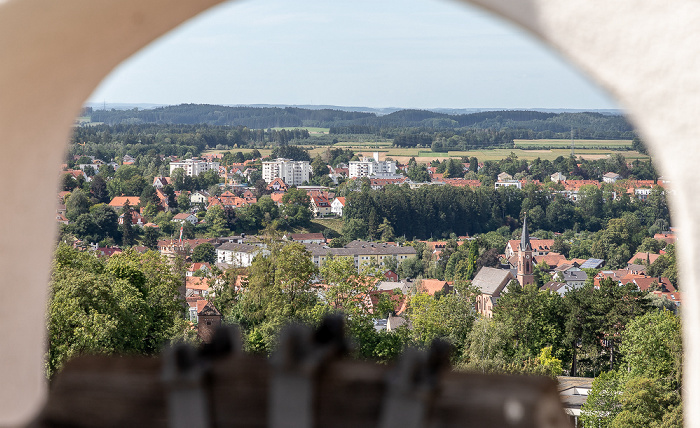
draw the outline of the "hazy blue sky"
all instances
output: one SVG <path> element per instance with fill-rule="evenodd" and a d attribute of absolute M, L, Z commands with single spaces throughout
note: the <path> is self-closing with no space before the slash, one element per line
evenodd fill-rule
<path fill-rule="evenodd" d="M 196 18 L 149 46 L 116 69 L 89 99 L 93 102 L 178 104 L 183 103 L 241 104 L 325 104 L 349 106 L 421 108 L 616 108 L 610 98 L 537 41 L 520 30 L 480 10 L 449 0 L 241 0 L 226 3 Z"/>

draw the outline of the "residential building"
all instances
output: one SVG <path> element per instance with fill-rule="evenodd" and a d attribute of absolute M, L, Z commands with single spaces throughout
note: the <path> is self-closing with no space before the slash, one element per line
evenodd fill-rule
<path fill-rule="evenodd" d="M 266 189 L 268 190 L 275 191 L 280 191 L 285 192 L 287 191 L 289 186 L 280 178 L 278 177 L 274 179 L 268 184 L 268 185 Z"/>
<path fill-rule="evenodd" d="M 576 427 L 580 426 L 578 418 L 581 416 L 581 408 L 586 401 L 589 394 L 592 388 L 593 378 L 574 377 L 564 376 L 557 376 L 559 394 L 566 414 L 571 422 L 571 426 Z"/>
<path fill-rule="evenodd" d="M 252 263 L 253 258 L 257 255 L 261 253 L 264 255 L 269 254 L 269 251 L 258 246 L 238 243 L 229 242 L 221 245 L 216 249 L 217 259 L 217 263 L 224 263 L 229 265 L 233 265 L 237 267 L 249 267 Z"/>
<path fill-rule="evenodd" d="M 613 183 L 622 178 L 619 174 L 611 172 L 609 172 L 603 175 L 603 182 L 608 183 Z"/>
<path fill-rule="evenodd" d="M 283 158 L 278 158 L 273 161 L 262 162 L 263 168 L 262 176 L 266 183 L 271 184 L 277 178 L 281 178 L 287 186 L 297 186 L 309 181 L 311 172 L 311 167 L 309 161 L 295 161 Z"/>
<path fill-rule="evenodd" d="M 127 201 L 132 208 L 140 204 L 140 196 L 117 196 L 112 199 L 108 205 L 112 206 L 116 210 L 120 210 L 124 205 Z"/>
<path fill-rule="evenodd" d="M 178 168 L 182 168 L 187 176 L 197 176 L 200 174 L 210 170 L 215 170 L 218 174 L 219 166 L 219 162 L 210 162 L 196 158 L 191 158 L 183 161 L 175 162 L 170 162 L 170 173 L 171 177 L 174 170 Z"/>
<path fill-rule="evenodd" d="M 411 246 L 399 246 L 395 244 L 366 242 L 367 241 L 354 241 L 341 248 L 331 248 L 325 245 L 311 244 L 305 244 L 307 248 L 312 254 L 312 260 L 317 267 L 323 266 L 322 265 L 328 257 L 348 257 L 354 260 L 355 267 L 359 269 L 363 266 L 371 264 L 375 264 L 380 267 L 386 258 L 393 257 L 399 262 L 416 255 L 415 249 Z"/>
<path fill-rule="evenodd" d="M 306 244 L 326 244 L 326 239 L 322 233 L 293 233 L 285 236 L 285 238 L 291 241 Z"/>
<path fill-rule="evenodd" d="M 175 222 L 183 224 L 187 221 L 193 225 L 197 225 L 198 219 L 196 215 L 189 213 L 179 213 L 173 217 L 172 221 Z"/>
<path fill-rule="evenodd" d="M 312 195 L 310 198 L 310 208 L 315 217 L 321 217 L 326 216 L 331 214 L 331 205 L 327 197 L 320 195 Z"/>
<path fill-rule="evenodd" d="M 559 172 L 555 173 L 550 176 L 551 181 L 557 183 L 564 181 L 566 181 L 566 176 Z"/>
<path fill-rule="evenodd" d="M 331 204 L 331 213 L 336 215 L 341 218 L 343 214 L 343 210 L 345 206 L 345 197 L 336 197 Z"/>
<path fill-rule="evenodd" d="M 158 176 L 154 178 L 153 185 L 156 189 L 160 189 L 169 184 L 172 184 L 170 180 L 170 177 L 166 177 Z"/>
<path fill-rule="evenodd" d="M 522 188 L 522 184 L 520 181 L 516 180 L 500 180 L 496 182 L 495 183 L 495 188 L 497 189 L 500 187 L 517 187 L 515 188 L 520 189 Z"/>
<path fill-rule="evenodd" d="M 533 256 L 545 255 L 551 252 L 551 248 L 554 244 L 554 239 L 530 239 L 530 244 L 532 248 L 532 252 Z M 506 259 L 509 259 L 515 255 L 517 255 L 520 240 L 509 240 L 507 244 L 504 252 Z"/>
<path fill-rule="evenodd" d="M 372 158 L 363 157 L 361 161 L 349 161 L 349 178 L 371 177 L 390 178 L 396 178 L 401 177 L 396 174 L 396 162 L 392 161 L 379 161 L 379 157 L 377 152 L 375 152 Z"/>
<path fill-rule="evenodd" d="M 566 283 L 568 289 L 577 289 L 583 287 L 588 277 L 585 271 L 579 271 L 564 271 L 556 272 L 553 277 L 554 280 Z"/>

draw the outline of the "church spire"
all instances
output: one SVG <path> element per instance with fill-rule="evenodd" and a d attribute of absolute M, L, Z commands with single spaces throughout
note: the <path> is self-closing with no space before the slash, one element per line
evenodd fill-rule
<path fill-rule="evenodd" d="M 521 234 L 520 248 L 524 251 L 533 249 L 532 248 L 530 242 L 527 226 L 527 218 L 525 215 L 523 223 L 522 236 Z"/>

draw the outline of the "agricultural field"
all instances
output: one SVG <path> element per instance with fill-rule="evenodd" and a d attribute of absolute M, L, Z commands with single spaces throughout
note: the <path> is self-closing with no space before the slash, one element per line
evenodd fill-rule
<path fill-rule="evenodd" d="M 339 142 L 332 146 L 336 148 L 351 149 L 361 156 L 372 156 L 374 152 L 378 152 L 380 161 L 388 157 L 400 163 L 407 163 L 411 157 L 415 157 L 418 162 L 427 163 L 433 160 L 443 160 L 448 158 L 475 157 L 480 161 L 504 159 L 513 153 L 520 159 L 533 160 L 537 158 L 553 160 L 560 156 L 566 157 L 570 156 L 570 140 L 516 140 L 516 149 L 493 149 L 464 151 L 432 152 L 428 147 L 392 147 L 391 142 L 373 142 L 369 143 L 347 142 Z M 591 160 L 604 158 L 613 154 L 622 154 L 627 160 L 646 159 L 650 157 L 633 150 L 621 150 L 632 144 L 630 140 L 575 140 L 575 156 Z M 320 146 L 308 145 L 303 147 L 308 150 L 312 158 L 325 152 L 330 146 Z M 258 149 L 264 156 L 268 156 L 273 149 Z M 242 148 L 231 150 L 246 153 L 254 149 Z M 228 150 L 210 150 L 206 153 L 223 153 Z M 517 147 L 549 147 L 540 149 L 527 149 Z M 605 146 L 611 148 L 599 148 Z M 619 149 L 613 150 L 614 146 Z"/>
<path fill-rule="evenodd" d="M 272 128 L 270 129 L 277 130 L 281 130 L 306 129 L 311 134 L 328 134 L 329 132 L 329 128 L 309 127 L 305 127 L 301 126 L 303 127 L 278 127 Z"/>
<path fill-rule="evenodd" d="M 530 140 L 515 139 L 514 141 L 516 148 L 525 147 L 569 148 L 571 147 L 571 140 L 565 139 L 552 139 Z M 597 148 L 604 147 L 611 148 L 632 147 L 632 140 L 574 140 L 575 148 Z"/>

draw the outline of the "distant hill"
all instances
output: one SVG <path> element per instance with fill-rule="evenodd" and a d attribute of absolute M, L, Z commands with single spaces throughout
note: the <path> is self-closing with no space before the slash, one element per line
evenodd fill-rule
<path fill-rule="evenodd" d="M 244 126 L 250 129 L 264 129 L 280 127 L 316 127 L 331 128 L 331 134 L 378 134 L 381 130 L 394 129 L 458 130 L 466 128 L 503 131 L 518 131 L 513 134 L 514 138 L 561 138 L 563 134 L 575 128 L 578 138 L 608 139 L 633 138 L 635 131 L 623 116 L 604 112 L 547 112 L 531 110 L 509 110 L 483 111 L 454 114 L 443 111 L 408 109 L 397 110 L 383 109 L 381 113 L 374 111 L 345 110 L 333 108 L 276 107 L 263 105 L 255 106 L 229 106 L 198 104 L 183 104 L 175 106 L 165 106 L 143 109 L 136 107 L 129 109 L 105 109 L 85 108 L 85 115 L 89 115 L 92 121 L 113 125 L 167 124 L 227 126 Z"/>

